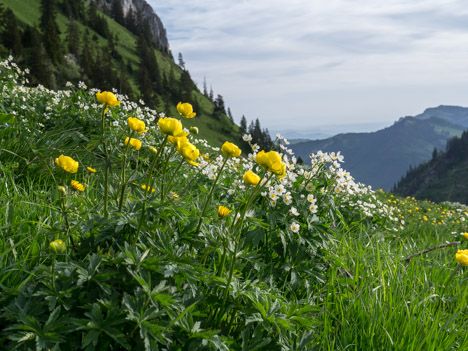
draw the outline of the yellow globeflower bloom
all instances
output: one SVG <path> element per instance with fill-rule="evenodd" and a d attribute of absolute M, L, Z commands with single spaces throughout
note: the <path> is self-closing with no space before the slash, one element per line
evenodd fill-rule
<path fill-rule="evenodd" d="M 183 143 L 189 142 L 186 136 L 176 137 L 174 137 L 170 135 L 168 135 L 168 141 L 174 145 L 176 147 L 178 142 Z"/>
<path fill-rule="evenodd" d="M 200 164 L 196 162 L 193 162 L 199 157 L 200 153 L 196 146 L 187 141 L 185 142 L 178 142 L 177 145 L 177 152 L 181 155 L 191 164 L 197 166 Z"/>
<path fill-rule="evenodd" d="M 260 178 L 257 174 L 250 170 L 243 175 L 244 182 L 247 184 L 252 185 L 256 185 L 259 183 L 260 179 Z"/>
<path fill-rule="evenodd" d="M 168 194 L 170 195 L 170 199 L 174 201 L 178 201 L 179 197 L 179 195 L 172 191 Z"/>
<path fill-rule="evenodd" d="M 155 192 L 156 189 L 150 187 L 146 185 L 142 185 L 141 188 L 144 190 L 149 192 L 150 190 L 152 194 L 154 192 Z"/>
<path fill-rule="evenodd" d="M 468 250 L 458 250 L 458 251 L 456 254 L 456 260 L 460 263 L 466 266 L 468 266 Z"/>
<path fill-rule="evenodd" d="M 258 153 L 256 157 L 256 161 L 260 166 L 264 168 L 268 171 L 275 174 L 279 177 L 284 177 L 286 174 L 286 165 L 282 161 L 281 155 L 275 151 L 271 151 L 266 153 L 263 150 Z"/>
<path fill-rule="evenodd" d="M 114 107 L 120 104 L 121 102 L 122 101 L 118 101 L 115 95 L 111 92 L 104 91 L 104 92 L 101 93 L 101 92 L 96 93 L 96 98 L 97 96 L 98 101 L 106 106 L 110 107 Z"/>
<path fill-rule="evenodd" d="M 150 146 L 149 149 L 152 153 L 157 154 L 158 152 L 158 151 L 154 146 Z"/>
<path fill-rule="evenodd" d="M 139 134 L 143 133 L 147 131 L 144 121 L 137 119 L 139 118 L 129 117 L 128 120 L 128 126 L 129 126 L 131 130 L 138 132 Z"/>
<path fill-rule="evenodd" d="M 67 172 L 72 173 L 76 173 L 78 169 L 79 165 L 79 163 L 72 158 L 68 156 L 60 155 L 59 157 L 55 159 L 55 163 L 60 167 L 64 169 Z"/>
<path fill-rule="evenodd" d="M 191 104 L 189 103 L 183 103 L 179 102 L 177 106 L 177 110 L 182 117 L 185 118 L 192 118 L 196 116 L 196 114 L 197 113 L 193 112 L 193 108 Z"/>
<path fill-rule="evenodd" d="M 92 173 L 96 173 L 97 172 L 96 169 L 93 168 L 88 166 L 87 169 L 88 171 Z"/>
<path fill-rule="evenodd" d="M 221 150 L 223 154 L 229 157 L 236 157 L 240 156 L 241 152 L 241 149 L 237 146 L 234 144 L 229 142 L 225 142 L 222 146 Z"/>
<path fill-rule="evenodd" d="M 140 149 L 141 147 L 141 141 L 137 139 L 133 138 L 131 138 L 127 137 L 125 140 L 125 145 L 127 146 L 128 144 L 136 151 Z"/>
<path fill-rule="evenodd" d="M 174 118 L 166 117 L 164 118 L 160 118 L 158 121 L 159 130 L 163 133 L 171 136 L 178 137 L 187 136 L 188 134 L 183 131 L 183 127 L 181 122 Z"/>
<path fill-rule="evenodd" d="M 218 214 L 220 218 L 224 218 L 225 217 L 231 212 L 233 211 L 228 208 L 224 206 L 219 206 L 218 209 Z"/>
<path fill-rule="evenodd" d="M 426 221 L 428 221 L 428 218 L 425 216 L 423 216 L 423 220 Z"/>
<path fill-rule="evenodd" d="M 468 240 L 468 232 L 464 232 L 463 234 L 464 238 Z"/>
<path fill-rule="evenodd" d="M 72 180 L 71 183 L 71 187 L 75 190 L 80 191 L 84 191 L 84 186 L 82 184 L 75 180 Z"/>
<path fill-rule="evenodd" d="M 54 254 L 60 254 L 65 253 L 66 249 L 66 245 L 65 244 L 62 240 L 58 239 L 57 239 L 49 243 L 49 250 Z"/>

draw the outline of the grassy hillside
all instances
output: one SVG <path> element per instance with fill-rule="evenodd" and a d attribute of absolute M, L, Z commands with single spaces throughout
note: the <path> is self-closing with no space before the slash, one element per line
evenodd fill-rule
<path fill-rule="evenodd" d="M 453 201 L 468 204 L 468 184 L 466 180 L 468 176 L 468 159 L 466 155 L 468 154 L 468 133 L 464 132 L 460 138 L 455 138 L 449 141 L 447 145 L 447 149 L 443 152 L 435 153 L 432 159 L 408 171 L 406 175 L 399 181 L 394 190 L 395 192 L 404 196 L 413 196 L 420 199 L 427 199 L 438 202 L 445 201 Z"/>
<path fill-rule="evenodd" d="M 214 103 L 197 89 L 191 92 L 192 100 L 197 102 L 197 118 L 188 122 L 187 126 L 199 126 L 200 137 L 207 139 L 210 144 L 215 145 L 225 140 L 231 140 L 239 144 L 246 151 L 248 145 L 242 141 L 242 135 L 238 126 L 231 122 L 225 114 L 215 117 L 213 113 Z M 140 95 L 137 72 L 140 65 L 137 49 L 137 36 L 103 13 L 99 14 L 106 19 L 110 32 L 118 39 L 115 43 L 117 52 L 122 56 L 122 62 L 112 61 L 113 69 L 117 72 L 130 66 L 133 70 L 128 72 L 129 82 L 136 95 Z M 0 0 L 0 4 L 13 10 L 22 28 L 26 26 L 37 26 L 40 18 L 40 0 Z M 179 80 L 182 70 L 174 61 L 171 56 L 155 49 L 154 53 L 162 76 L 169 77 L 171 70 L 175 80 Z M 82 21 L 75 21 L 82 33 L 88 30 L 91 36 L 98 40 L 90 40 L 96 52 L 99 48 L 108 45 L 108 40 L 104 38 Z M 174 116 L 178 113 L 175 108 L 176 103 L 183 99 L 169 101 L 169 97 L 160 95 L 156 110 L 170 116 Z M 58 11 L 57 22 L 60 32 L 61 41 L 65 43 L 67 35 L 67 30 L 70 20 L 62 13 Z M 78 70 L 68 79 L 76 83 L 80 80 L 86 80 Z M 17 60 L 21 66 L 21 56 Z"/>
<path fill-rule="evenodd" d="M 461 135 L 464 128 L 433 116 L 428 119 L 419 119 L 411 117 L 405 117 L 390 127 L 371 133 L 351 133 L 341 134 L 325 139 L 298 143 L 291 146 L 296 155 L 300 156 L 307 162 L 309 153 L 320 150 L 330 152 L 340 152 L 345 156 L 346 162 L 345 167 L 359 181 L 377 188 L 390 189 L 407 170 L 412 165 L 416 165 L 431 158 L 434 147 L 441 149 L 445 146 L 447 140 L 452 137 Z"/>

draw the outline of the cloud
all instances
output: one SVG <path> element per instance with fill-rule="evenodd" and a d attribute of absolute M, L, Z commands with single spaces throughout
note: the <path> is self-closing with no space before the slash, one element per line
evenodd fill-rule
<path fill-rule="evenodd" d="M 468 72 L 466 65 L 468 54 L 468 9 L 462 0 L 392 0 L 382 1 L 360 0 L 331 0 L 327 1 L 289 0 L 152 0 L 151 4 L 165 25 L 174 56 L 181 51 L 194 80 L 201 82 L 205 76 L 217 93 L 222 94 L 238 121 L 243 113 L 250 119 L 260 118 L 262 126 L 280 128 L 285 123 L 283 115 L 293 116 L 287 121 L 289 129 L 293 120 L 296 128 L 315 125 L 325 118 L 332 124 L 351 121 L 366 122 L 380 118 L 392 121 L 403 115 L 422 112 L 426 107 L 449 103 L 440 99 L 450 97 L 451 103 L 464 104 L 468 95 Z M 311 104 L 318 117 L 304 112 L 304 102 Z M 438 94 L 442 85 L 446 93 Z M 426 91 L 424 96 L 417 91 Z"/>

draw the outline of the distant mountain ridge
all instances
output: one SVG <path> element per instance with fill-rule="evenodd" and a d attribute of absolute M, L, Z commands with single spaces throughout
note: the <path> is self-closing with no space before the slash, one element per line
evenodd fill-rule
<path fill-rule="evenodd" d="M 426 199 L 437 202 L 446 201 L 458 202 L 468 204 L 468 131 L 464 131 L 460 138 L 454 138 L 449 140 L 447 144 L 447 149 L 443 152 L 434 151 L 432 159 L 408 171 L 405 176 L 401 179 L 393 190 L 396 193 L 405 196 L 413 196 L 419 199 Z"/>
<path fill-rule="evenodd" d="M 375 188 L 390 190 L 406 172 L 410 168 L 430 159 L 434 148 L 441 150 L 445 148 L 447 140 L 455 136 L 460 136 L 468 124 L 468 108 L 442 105 L 435 108 L 426 109 L 423 113 L 414 117 L 409 116 L 401 118 L 391 126 L 371 133 L 345 133 L 321 140 L 312 140 L 291 145 L 292 150 L 306 162 L 309 160 L 309 154 L 320 150 L 330 152 L 341 152 L 344 156 L 345 162 L 344 166 L 358 181 L 371 185 Z"/>

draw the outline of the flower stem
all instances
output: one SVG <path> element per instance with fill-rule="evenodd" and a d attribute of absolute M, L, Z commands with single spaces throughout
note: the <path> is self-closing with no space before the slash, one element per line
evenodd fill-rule
<path fill-rule="evenodd" d="M 130 145 L 130 142 L 134 134 L 134 132 L 132 132 L 129 138 L 129 140 L 126 146 L 125 152 L 122 161 L 121 183 L 121 193 L 119 201 L 119 208 L 118 212 L 121 213 L 122 211 L 124 196 L 127 183 L 126 184 L 125 178 L 126 172 L 127 156 Z"/>
<path fill-rule="evenodd" d="M 105 160 L 105 170 L 104 193 L 104 214 L 106 218 L 108 215 L 108 197 L 109 175 L 109 156 L 107 146 L 105 139 L 105 115 L 106 105 L 104 105 L 102 110 L 101 119 L 101 142 L 104 150 Z"/>
<path fill-rule="evenodd" d="M 226 157 L 216 177 L 208 195 L 205 202 L 202 212 L 201 212 L 199 220 L 195 233 L 198 233 L 200 229 L 201 225 L 209 203 L 210 203 L 214 189 L 223 170 L 229 158 L 230 157 Z"/>

